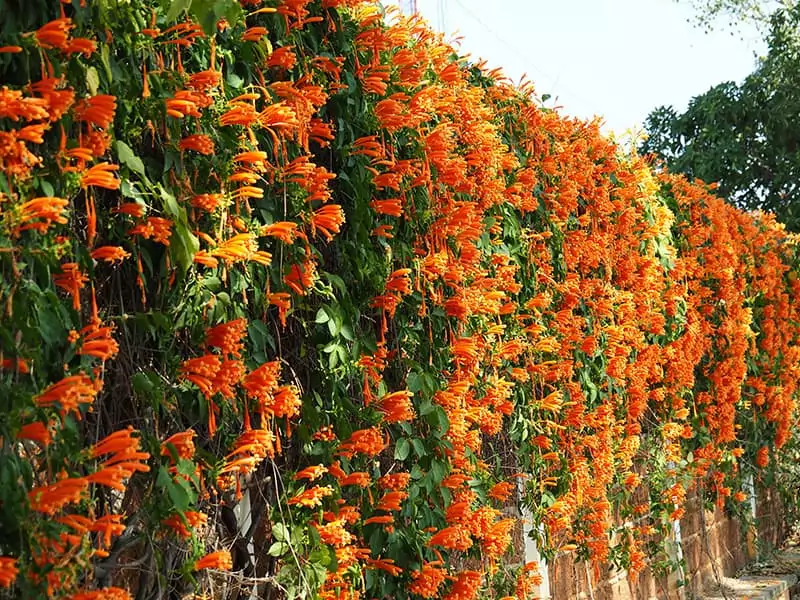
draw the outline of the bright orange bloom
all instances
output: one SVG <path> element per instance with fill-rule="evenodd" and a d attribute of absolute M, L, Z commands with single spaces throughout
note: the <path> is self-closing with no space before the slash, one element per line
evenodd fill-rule
<path fill-rule="evenodd" d="M 35 33 L 35 38 L 37 43 L 41 48 L 48 49 L 57 48 L 65 50 L 67 46 L 69 32 L 74 26 L 70 18 L 61 18 L 51 21 L 38 29 Z"/>
<path fill-rule="evenodd" d="M 393 199 L 374 200 L 370 202 L 370 206 L 379 214 L 396 217 L 401 217 L 403 213 L 403 206 L 401 198 L 391 198 Z"/>
<path fill-rule="evenodd" d="M 313 286 L 317 278 L 315 264 L 309 260 L 301 264 L 293 264 L 289 267 L 289 271 L 284 277 L 284 281 L 293 291 L 299 295 L 305 295 L 309 289 Z"/>
<path fill-rule="evenodd" d="M 198 118 L 202 116 L 198 109 L 206 103 L 200 94 L 186 90 L 180 90 L 175 93 L 174 97 L 166 100 L 166 112 L 168 116 L 181 119 L 188 115 Z"/>
<path fill-rule="evenodd" d="M 141 218 L 144 214 L 145 210 L 145 206 L 142 205 L 135 202 L 131 202 L 129 203 L 125 203 L 116 208 L 112 208 L 111 212 L 116 213 L 126 214 L 137 218 Z"/>
<path fill-rule="evenodd" d="M 384 419 L 386 423 L 394 423 L 413 420 L 416 415 L 410 400 L 413 395 L 409 390 L 404 390 L 387 394 L 377 401 L 378 408 L 384 415 Z"/>
<path fill-rule="evenodd" d="M 69 203 L 66 199 L 51 197 L 40 197 L 26 202 L 19 207 L 20 215 L 20 224 L 16 229 L 17 232 L 33 229 L 42 234 L 46 232 L 53 223 L 64 224 L 68 222 L 64 214 Z"/>
<path fill-rule="evenodd" d="M 260 232 L 261 236 L 268 236 L 277 238 L 287 244 L 292 244 L 296 235 L 297 223 L 290 221 L 282 221 L 263 226 Z"/>
<path fill-rule="evenodd" d="M 121 181 L 113 176 L 113 172 L 119 170 L 119 166 L 110 164 L 105 163 L 99 163 L 90 168 L 81 178 L 81 186 L 85 188 L 89 186 L 95 186 L 111 190 L 115 190 L 119 188 Z"/>
<path fill-rule="evenodd" d="M 129 235 L 140 236 L 146 239 L 152 239 L 154 242 L 163 244 L 165 246 L 169 246 L 170 242 L 170 238 L 172 233 L 173 221 L 169 219 L 158 217 L 147 217 L 146 221 L 135 226 L 128 231 Z"/>
<path fill-rule="evenodd" d="M 765 468 L 770 463 L 769 450 L 767 446 L 763 446 L 756 452 L 755 464 L 760 468 Z"/>
<path fill-rule="evenodd" d="M 218 193 L 216 194 L 203 194 L 195 196 L 190 200 L 190 205 L 204 211 L 210 213 L 223 206 L 225 197 L 223 194 Z"/>
<path fill-rule="evenodd" d="M 23 50 L 23 48 L 19 46 L 3 46 L 1 47 L 0 48 L 0 53 L 21 53 Z"/>
<path fill-rule="evenodd" d="M 309 508 L 313 508 L 322 505 L 322 498 L 329 496 L 333 494 L 333 489 L 329 486 L 315 486 L 300 493 L 288 500 L 288 505 L 297 505 Z"/>
<path fill-rule="evenodd" d="M 33 488 L 28 494 L 30 508 L 34 511 L 52 515 L 66 505 L 79 502 L 82 500 L 88 488 L 89 483 L 86 478 L 65 478 L 53 484 Z"/>
<path fill-rule="evenodd" d="M 218 348 L 223 356 L 232 356 L 237 358 L 241 358 L 241 352 L 244 346 L 243 339 L 247 331 L 247 321 L 244 317 L 235 320 L 220 324 L 210 328 L 205 331 L 205 343 L 207 347 L 211 347 Z"/>
<path fill-rule="evenodd" d="M 74 110 L 77 120 L 92 124 L 102 129 L 107 129 L 112 125 L 116 109 L 116 97 L 111 95 L 97 95 L 82 100 L 75 105 Z"/>
<path fill-rule="evenodd" d="M 343 519 L 338 519 L 324 525 L 313 525 L 317 531 L 322 542 L 335 547 L 340 548 L 349 544 L 353 541 L 354 536 L 343 527 L 345 523 Z"/>
<path fill-rule="evenodd" d="M 172 450 L 173 448 L 178 457 L 188 460 L 194 458 L 195 448 L 193 440 L 196 434 L 192 428 L 188 430 L 176 433 L 169 437 L 161 443 L 161 456 L 172 456 Z"/>
<path fill-rule="evenodd" d="M 80 333 L 83 337 L 82 341 L 76 353 L 80 355 L 92 356 L 104 361 L 113 358 L 119 352 L 119 347 L 116 341 L 111 337 L 112 327 L 100 327 L 98 323 L 83 328 Z"/>
<path fill-rule="evenodd" d="M 364 522 L 365 525 L 370 524 L 377 524 L 388 525 L 394 523 L 394 516 L 390 515 L 377 515 L 367 518 Z"/>
<path fill-rule="evenodd" d="M 401 491 L 389 491 L 384 494 L 376 507 L 379 510 L 388 512 L 391 511 L 397 511 L 401 510 L 401 502 L 405 500 L 408 496 L 408 493 Z"/>
<path fill-rule="evenodd" d="M 132 597 L 129 592 L 121 588 L 115 587 L 108 587 L 98 590 L 78 592 L 65 597 L 65 600 L 132 600 Z"/>
<path fill-rule="evenodd" d="M 76 54 L 80 53 L 84 55 L 84 57 L 89 57 L 97 50 L 97 43 L 93 40 L 86 38 L 72 38 L 67 44 L 65 51 L 68 54 Z"/>
<path fill-rule="evenodd" d="M 477 596 L 481 587 L 481 574 L 476 571 L 468 570 L 458 573 L 448 594 L 444 596 L 444 600 L 474 600 Z"/>
<path fill-rule="evenodd" d="M 67 413 L 77 410 L 80 404 L 91 404 L 94 400 L 98 390 L 90 378 L 83 374 L 65 377 L 58 382 L 51 385 L 33 399 L 39 407 L 52 406 L 58 402 L 63 413 Z"/>
<path fill-rule="evenodd" d="M 314 481 L 320 477 L 328 471 L 326 467 L 322 465 L 317 465 L 313 466 L 309 466 L 295 474 L 293 478 L 296 481 L 306 479 L 310 481 Z"/>
<path fill-rule="evenodd" d="M 437 545 L 449 550 L 455 550 L 464 551 L 468 549 L 472 546 L 472 540 L 467 530 L 460 525 L 453 525 L 440 530 L 430 538 L 426 545 L 430 547 Z"/>
<path fill-rule="evenodd" d="M 73 307 L 76 311 L 80 309 L 80 291 L 90 279 L 81 271 L 77 263 L 64 263 L 61 265 L 62 273 L 53 276 L 53 280 L 56 286 L 62 289 L 72 297 L 73 303 Z"/>
<path fill-rule="evenodd" d="M 43 447 L 47 447 L 51 441 L 51 435 L 47 425 L 38 421 L 27 424 L 21 427 L 16 436 L 17 439 L 22 440 L 28 440 L 33 441 Z"/>
<path fill-rule="evenodd" d="M 388 446 L 388 440 L 379 427 L 359 430 L 353 432 L 349 438 L 341 443 L 338 454 L 349 458 L 358 452 L 369 456 L 375 456 L 379 454 Z"/>
<path fill-rule="evenodd" d="M 195 134 L 182 138 L 179 144 L 179 149 L 184 151 L 187 150 L 192 150 L 204 155 L 210 155 L 214 153 L 215 148 L 213 142 L 209 136 L 202 134 Z"/>
<path fill-rule="evenodd" d="M 445 571 L 438 567 L 442 564 L 439 562 L 431 562 L 422 564 L 422 571 L 411 571 L 412 582 L 409 586 L 409 591 L 424 598 L 434 598 L 438 596 L 438 591 L 445 579 Z"/>
<path fill-rule="evenodd" d="M 7 588 L 12 586 L 18 574 L 19 570 L 16 565 L 17 559 L 11 557 L 3 556 L 0 559 L 0 587 L 5 587 Z"/>
<path fill-rule="evenodd" d="M 367 472 L 357 471 L 358 472 L 353 472 L 339 479 L 339 484 L 341 487 L 350 486 L 356 486 L 364 488 L 369 487 L 372 481 L 372 477 Z"/>
<path fill-rule="evenodd" d="M 388 573 L 393 577 L 397 577 L 404 572 L 402 568 L 396 566 L 394 559 L 384 559 L 380 558 L 376 559 L 368 558 L 366 561 L 368 568 L 382 570 Z"/>
<path fill-rule="evenodd" d="M 514 489 L 514 484 L 507 482 L 499 482 L 490 488 L 487 494 L 489 497 L 502 503 L 507 501 Z"/>
<path fill-rule="evenodd" d="M 395 473 L 384 475 L 378 480 L 378 484 L 381 488 L 398 491 L 406 489 L 410 480 L 410 474 L 405 472 L 401 473 Z"/>
<path fill-rule="evenodd" d="M 278 307 L 279 320 L 280 320 L 282 327 L 286 327 L 286 322 L 288 311 L 291 307 L 291 296 L 285 292 L 279 292 L 267 294 L 266 298 L 268 303 Z"/>
<path fill-rule="evenodd" d="M 15 371 L 22 374 L 26 374 L 30 372 L 28 362 L 24 359 L 18 357 L 16 358 L 5 358 L 0 361 L 0 369 L 11 371 Z"/>
<path fill-rule="evenodd" d="M 194 570 L 211 569 L 215 569 L 229 571 L 232 567 L 232 559 L 229 551 L 225 550 L 210 553 L 195 562 L 194 566 Z"/>
<path fill-rule="evenodd" d="M 177 536 L 183 539 L 189 539 L 192 535 L 192 531 L 205 526 L 207 522 L 207 514 L 195 511 L 187 511 L 184 513 L 171 515 L 161 523 L 175 532 Z"/>
<path fill-rule="evenodd" d="M 130 257 L 130 254 L 121 247 L 117 246 L 102 246 L 97 248 L 90 253 L 91 258 L 98 261 L 102 260 L 110 263 L 121 262 Z"/>

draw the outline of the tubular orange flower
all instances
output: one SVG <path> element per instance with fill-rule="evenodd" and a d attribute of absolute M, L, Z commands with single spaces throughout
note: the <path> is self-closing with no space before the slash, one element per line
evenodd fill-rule
<path fill-rule="evenodd" d="M 229 571 L 232 567 L 232 559 L 229 551 L 225 550 L 210 553 L 195 562 L 194 566 L 194 570 L 211 569 L 215 569 Z"/>
<path fill-rule="evenodd" d="M 145 210 L 145 206 L 135 202 L 125 203 L 116 208 L 113 208 L 111 212 L 116 213 L 125 214 L 133 217 L 140 218 L 144 215 Z"/>
<path fill-rule="evenodd" d="M 176 433 L 169 437 L 161 443 L 161 456 L 172 456 L 172 447 L 179 458 L 188 460 L 194 458 L 195 448 L 193 440 L 196 434 L 192 428 L 188 430 Z"/>
<path fill-rule="evenodd" d="M 413 420 L 416 415 L 410 400 L 413 394 L 407 390 L 395 392 L 384 395 L 378 402 L 378 408 L 384 415 L 385 422 L 390 423 L 394 423 Z"/>
<path fill-rule="evenodd" d="M 38 406 L 43 407 L 52 406 L 57 403 L 61 406 L 62 412 L 67 413 L 77 410 L 80 404 L 92 404 L 98 391 L 91 379 L 83 373 L 66 377 L 48 387 L 33 399 Z"/>
<path fill-rule="evenodd" d="M 53 280 L 56 286 L 62 289 L 72 297 L 73 303 L 73 307 L 76 311 L 80 309 L 80 291 L 90 279 L 81 271 L 77 263 L 64 263 L 61 265 L 62 273 L 53 276 Z"/>
<path fill-rule="evenodd" d="M 247 321 L 244 317 L 235 320 L 220 324 L 206 330 L 205 333 L 205 343 L 207 347 L 211 347 L 218 348 L 223 356 L 232 356 L 236 358 L 241 358 L 241 352 L 244 346 L 243 339 L 247 331 Z"/>
<path fill-rule="evenodd" d="M 187 150 L 192 150 L 204 155 L 210 155 L 214 153 L 214 143 L 209 136 L 202 134 L 195 134 L 182 138 L 179 144 L 179 149 L 184 151 Z"/>
<path fill-rule="evenodd" d="M 309 260 L 301 264 L 293 264 L 289 267 L 289 271 L 284 277 L 284 281 L 293 291 L 299 295 L 305 295 L 313 286 L 316 279 L 316 271 L 314 263 Z"/>
<path fill-rule="evenodd" d="M 47 425 L 38 421 L 27 424 L 21 427 L 16 436 L 17 440 L 29 440 L 35 442 L 43 447 L 47 447 L 51 442 L 51 435 Z"/>
<path fill-rule="evenodd" d="M 334 234 L 338 234 L 345 219 L 344 213 L 341 206 L 336 204 L 329 204 L 323 206 L 313 213 L 310 218 L 312 233 L 315 235 L 318 229 L 329 242 L 333 240 Z"/>
<path fill-rule="evenodd" d="M 277 238 L 287 244 L 292 244 L 296 235 L 297 223 L 290 221 L 280 221 L 262 227 L 260 233 L 263 236 L 268 236 Z"/>
<path fill-rule="evenodd" d="M 279 292 L 267 294 L 266 298 L 268 303 L 278 307 L 279 318 L 282 327 L 286 327 L 286 322 L 288 311 L 291 307 L 291 296 L 285 292 Z"/>
<path fill-rule="evenodd" d="M 215 194 L 203 194 L 195 196 L 190 200 L 190 205 L 209 213 L 213 212 L 224 205 L 225 196 L 219 192 Z"/>
<path fill-rule="evenodd" d="M 374 200 L 370 202 L 370 206 L 379 214 L 396 217 L 401 217 L 403 213 L 403 206 L 401 198 L 391 198 L 393 199 Z"/>
<path fill-rule="evenodd" d="M 117 246 L 102 246 L 97 248 L 90 253 L 91 258 L 98 261 L 102 260 L 110 263 L 121 262 L 130 257 L 130 254 L 121 247 Z"/>
<path fill-rule="evenodd" d="M 175 532 L 177 536 L 184 539 L 188 539 L 192 537 L 192 531 L 205 526 L 207 522 L 207 514 L 195 511 L 187 511 L 184 513 L 171 515 L 161 523 Z"/>
<path fill-rule="evenodd" d="M 65 597 L 65 600 L 132 600 L 132 597 L 129 592 L 121 588 L 115 587 L 108 587 L 98 590 L 78 592 Z"/>
<path fill-rule="evenodd" d="M 80 502 L 88 488 L 89 482 L 84 478 L 65 478 L 53 484 L 33 488 L 28 494 L 29 503 L 32 510 L 50 515 L 56 512 L 66 505 Z"/>
<path fill-rule="evenodd" d="M 16 565 L 17 559 L 11 557 L 3 556 L 0 559 L 0 587 L 5 587 L 7 588 L 12 586 L 18 574 L 19 570 Z"/>
<path fill-rule="evenodd" d="M 433 598 L 438 595 L 438 591 L 445 579 L 445 572 L 439 568 L 440 562 L 423 563 L 421 571 L 411 571 L 412 582 L 409 586 L 409 591 L 424 598 Z"/>
<path fill-rule="evenodd" d="M 41 48 L 46 49 L 58 48 L 63 50 L 66 49 L 69 33 L 74 26 L 70 18 L 61 18 L 51 21 L 38 29 L 35 33 L 35 38 L 37 43 Z"/>
<path fill-rule="evenodd" d="M 21 53 L 23 50 L 23 48 L 19 46 L 3 46 L 1 47 L 0 48 L 0 53 Z"/>
<path fill-rule="evenodd" d="M 92 124 L 102 129 L 107 129 L 112 125 L 116 109 L 116 97 L 111 95 L 96 95 L 80 101 L 75 105 L 74 110 L 77 120 Z"/>
<path fill-rule="evenodd" d="M 333 489 L 329 486 L 314 486 L 296 495 L 287 501 L 289 505 L 297 505 L 310 508 L 321 506 L 323 498 L 333 494 Z"/>
<path fill-rule="evenodd" d="M 66 224 L 67 220 L 64 213 L 69 203 L 66 199 L 51 197 L 40 197 L 26 202 L 20 206 L 20 224 L 16 229 L 17 232 L 33 229 L 43 235 L 53 223 L 62 224 Z"/>
<path fill-rule="evenodd" d="M 353 432 L 349 438 L 341 443 L 338 454 L 343 456 L 350 457 L 357 453 L 362 453 L 368 456 L 376 456 L 388 446 L 388 441 L 379 427 L 359 430 Z"/>
<path fill-rule="evenodd" d="M 453 525 L 440 530 L 430 538 L 426 545 L 430 547 L 437 545 L 446 549 L 464 551 L 468 549 L 472 546 L 472 540 L 465 528 L 460 525 Z"/>
<path fill-rule="evenodd" d="M 147 217 L 146 221 L 135 226 L 128 231 L 129 235 L 140 236 L 146 239 L 152 239 L 154 242 L 169 246 L 172 232 L 173 221 L 169 219 L 158 217 Z"/>
<path fill-rule="evenodd" d="M 111 190 L 115 190 L 119 188 L 121 181 L 113 176 L 113 172 L 119 170 L 119 166 L 103 162 L 93 166 L 81 177 L 81 186 L 85 188 L 91 186 L 99 187 Z"/>
<path fill-rule="evenodd" d="M 116 341 L 111 337 L 112 327 L 101 327 L 98 323 L 85 327 L 81 332 L 83 339 L 76 353 L 80 355 L 92 356 L 104 361 L 112 358 L 119 352 L 119 347 Z"/>
<path fill-rule="evenodd" d="M 317 465 L 313 466 L 309 466 L 295 474 L 293 478 L 296 481 L 306 479 L 310 481 L 314 481 L 320 477 L 328 471 L 326 467 L 322 465 Z"/>

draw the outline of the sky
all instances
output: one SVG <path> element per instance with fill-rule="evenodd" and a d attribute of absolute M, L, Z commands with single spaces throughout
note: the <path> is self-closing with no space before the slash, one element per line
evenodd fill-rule
<path fill-rule="evenodd" d="M 627 129 L 640 127 L 650 110 L 662 105 L 672 105 L 682 111 L 691 98 L 724 81 L 740 81 L 755 68 L 755 55 L 766 50 L 755 29 L 746 28 L 734 34 L 722 27 L 710 34 L 688 22 L 694 14 L 690 4 L 664 0 L 417 0 L 418 10 L 436 30 L 461 37 L 461 51 L 487 60 L 490 67 L 500 67 L 515 82 L 525 73 L 539 95 L 549 94 L 553 97 L 547 104 L 561 107 L 563 113 L 584 118 L 602 116 L 605 132 L 623 134 Z"/>

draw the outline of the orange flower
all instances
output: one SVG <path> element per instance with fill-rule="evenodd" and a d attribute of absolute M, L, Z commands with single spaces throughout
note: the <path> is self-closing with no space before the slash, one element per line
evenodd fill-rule
<path fill-rule="evenodd" d="M 89 186 L 95 186 L 111 190 L 115 190 L 119 188 L 121 181 L 113 176 L 113 172 L 119 170 L 119 166 L 103 162 L 93 166 L 81 177 L 81 186 L 85 188 Z"/>
<path fill-rule="evenodd" d="M 77 120 L 95 125 L 101 129 L 107 129 L 112 125 L 116 109 L 116 97 L 112 95 L 96 95 L 80 101 L 75 105 L 74 109 Z"/>
<path fill-rule="evenodd" d="M 16 436 L 17 440 L 28 440 L 33 441 L 43 447 L 47 447 L 51 441 L 51 435 L 47 425 L 38 421 L 27 424 L 21 427 Z"/>
<path fill-rule="evenodd" d="M 56 286 L 62 289 L 72 297 L 73 301 L 73 307 L 76 311 L 80 309 L 80 291 L 90 279 L 81 271 L 77 263 L 64 263 L 61 265 L 62 273 L 53 276 L 53 280 Z"/>
<path fill-rule="evenodd" d="M 203 194 L 195 196 L 190 200 L 190 204 L 194 207 L 209 213 L 213 212 L 217 209 L 222 207 L 224 203 L 224 195 L 219 193 L 215 194 Z"/>
<path fill-rule="evenodd" d="M 403 209 L 402 200 L 399 198 L 391 198 L 393 199 L 374 200 L 370 202 L 370 206 L 379 214 L 396 217 L 401 217 L 403 213 Z"/>
<path fill-rule="evenodd" d="M 378 408 L 384 415 L 385 422 L 390 423 L 394 423 L 413 420 L 416 415 L 410 399 L 413 395 L 409 390 L 388 393 L 378 401 Z"/>
<path fill-rule="evenodd" d="M 69 33 L 74 26 L 70 18 L 60 18 L 49 22 L 40 28 L 35 33 L 35 38 L 37 43 L 41 48 L 46 49 L 58 48 L 63 50 L 66 49 Z"/>
<path fill-rule="evenodd" d="M 766 446 L 762 446 L 756 453 L 755 463 L 757 467 L 761 468 L 765 468 L 769 464 L 770 460 L 769 454 L 769 450 Z"/>
<path fill-rule="evenodd" d="M 301 264 L 292 264 L 289 268 L 289 272 L 284 277 L 284 281 L 293 291 L 299 295 L 305 295 L 309 289 L 313 286 L 316 279 L 316 271 L 314 263 L 309 260 Z"/>
<path fill-rule="evenodd" d="M 132 600 L 132 597 L 128 591 L 117 587 L 109 587 L 98 590 L 78 592 L 65 597 L 65 600 Z"/>
<path fill-rule="evenodd" d="M 177 536 L 183 539 L 188 539 L 192 537 L 192 531 L 206 525 L 208 516 L 204 513 L 195 511 L 188 511 L 172 515 L 162 522 L 163 525 L 173 530 Z"/>
<path fill-rule="evenodd" d="M 246 390 L 248 397 L 258 400 L 263 403 L 271 400 L 274 392 L 277 388 L 281 367 L 278 361 L 264 363 L 260 366 L 246 375 L 243 380 L 242 387 Z"/>
<path fill-rule="evenodd" d="M 438 562 L 423 563 L 421 571 L 411 571 L 412 582 L 409 586 L 409 591 L 424 598 L 434 598 L 438 596 L 438 591 L 445 579 L 445 572 L 438 567 L 442 564 Z"/>
<path fill-rule="evenodd" d="M 280 221 L 262 227 L 260 233 L 263 236 L 269 236 L 277 238 L 287 244 L 292 244 L 296 235 L 297 223 L 290 221 Z"/>
<path fill-rule="evenodd" d="M 384 475 L 378 480 L 378 484 L 381 488 L 398 491 L 403 490 L 407 487 L 410 480 L 410 474 L 404 472 L 402 473 L 396 473 Z"/>
<path fill-rule="evenodd" d="M 481 587 L 481 575 L 478 571 L 467 570 L 459 573 L 456 578 L 449 592 L 444 596 L 444 600 L 475 600 Z"/>
<path fill-rule="evenodd" d="M 88 488 L 89 483 L 86 478 L 65 478 L 53 484 L 33 488 L 28 494 L 30 508 L 34 511 L 52 515 L 66 505 L 81 502 Z"/>
<path fill-rule="evenodd" d="M 16 565 L 17 559 L 11 557 L 3 556 L 0 559 L 0 587 L 5 587 L 7 588 L 12 586 L 17 576 L 19 571 Z"/>
<path fill-rule="evenodd" d="M 391 511 L 397 511 L 401 510 L 401 502 L 408 497 L 408 493 L 401 491 L 391 491 L 384 494 L 376 507 L 379 510 L 388 512 Z"/>
<path fill-rule="evenodd" d="M 313 525 L 317 531 L 323 543 L 339 548 L 343 547 L 351 543 L 354 539 L 353 535 L 344 528 L 344 519 L 338 519 L 324 525 Z"/>
<path fill-rule="evenodd" d="M 169 246 L 172 232 L 173 220 L 157 217 L 148 217 L 145 222 L 135 226 L 128 231 L 129 235 L 140 236 L 146 239 L 152 239 L 154 242 L 163 244 L 165 246 Z"/>
<path fill-rule="evenodd" d="M 65 49 L 66 54 L 74 54 L 81 53 L 88 58 L 97 50 L 97 43 L 93 40 L 86 38 L 72 38 L 68 43 Z"/>
<path fill-rule="evenodd" d="M 117 343 L 111 336 L 112 327 L 100 327 L 98 323 L 85 327 L 81 332 L 83 339 L 77 351 L 78 355 L 92 356 L 104 361 L 112 358 L 119 352 L 119 347 Z"/>
<path fill-rule="evenodd" d="M 472 540 L 467 530 L 460 525 L 453 525 L 440 530 L 432 536 L 426 545 L 430 547 L 438 545 L 446 549 L 464 551 L 468 549 L 472 546 Z"/>
<path fill-rule="evenodd" d="M 215 569 L 229 571 L 232 567 L 232 560 L 230 552 L 226 550 L 211 552 L 194 563 L 194 571 L 205 569 Z"/>
<path fill-rule="evenodd" d="M 214 153 L 214 143 L 209 136 L 201 134 L 195 134 L 182 138 L 179 144 L 179 149 L 183 151 L 188 150 L 192 150 L 204 155 L 210 155 Z"/>
<path fill-rule="evenodd" d="M 333 494 L 333 489 L 329 486 L 315 486 L 296 495 L 287 501 L 289 505 L 297 505 L 309 508 L 313 508 L 322 505 L 322 498 L 329 496 Z"/>
<path fill-rule="evenodd" d="M 213 347 L 218 348 L 223 356 L 232 356 L 237 358 L 241 358 L 241 352 L 244 346 L 243 339 L 247 331 L 247 321 L 244 317 L 235 320 L 220 324 L 205 331 L 205 343 L 207 347 Z"/>
<path fill-rule="evenodd" d="M 80 404 L 91 404 L 94 400 L 98 390 L 89 377 L 84 374 L 80 374 L 66 377 L 48 387 L 33 399 L 38 406 L 43 407 L 52 406 L 58 402 L 63 413 L 67 413 L 77 410 Z"/>
<path fill-rule="evenodd" d="M 337 454 L 350 458 L 357 453 L 361 453 L 370 456 L 375 456 L 381 453 L 388 445 L 388 441 L 378 426 L 373 428 L 358 430 L 353 432 L 349 438 L 341 443 L 340 448 Z"/>
<path fill-rule="evenodd" d="M 314 466 L 309 466 L 295 474 L 293 478 L 296 481 L 306 479 L 310 481 L 314 481 L 320 477 L 328 471 L 326 467 L 322 465 L 318 465 Z"/>
<path fill-rule="evenodd" d="M 0 48 L 0 53 L 21 53 L 23 50 L 23 48 L 19 46 L 3 46 L 1 47 Z"/>
<path fill-rule="evenodd" d="M 513 484 L 509 482 L 499 482 L 490 488 L 487 494 L 489 497 L 502 503 L 507 501 L 511 494 L 514 488 Z"/>
<path fill-rule="evenodd" d="M 266 297 L 267 303 L 278 307 L 279 320 L 280 320 L 282 327 L 286 327 L 286 322 L 288 311 L 291 307 L 291 296 L 285 292 L 280 292 L 276 293 L 269 293 Z"/>
<path fill-rule="evenodd" d="M 161 456 L 172 456 L 173 447 L 178 457 L 188 460 L 194 458 L 195 448 L 193 440 L 196 434 L 192 428 L 188 430 L 176 433 L 169 437 L 161 443 Z"/>
<path fill-rule="evenodd" d="M 61 198 L 51 197 L 40 197 L 26 202 L 19 207 L 21 225 L 15 230 L 18 232 L 33 229 L 43 235 L 53 223 L 64 224 L 68 222 L 64 212 L 69 204 L 67 200 Z"/>
<path fill-rule="evenodd" d="M 126 214 L 133 217 L 140 218 L 144 215 L 145 210 L 145 206 L 142 205 L 135 202 L 125 203 L 116 208 L 113 208 L 111 212 L 115 213 Z"/>
<path fill-rule="evenodd" d="M 130 257 L 130 254 L 121 247 L 117 246 L 103 246 L 97 248 L 90 253 L 91 258 L 98 261 L 102 260 L 110 263 L 121 262 Z"/>

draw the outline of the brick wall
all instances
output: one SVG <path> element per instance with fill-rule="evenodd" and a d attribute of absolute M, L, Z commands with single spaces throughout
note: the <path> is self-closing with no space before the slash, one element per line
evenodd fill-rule
<path fill-rule="evenodd" d="M 731 576 L 756 557 L 756 541 L 774 548 L 783 541 L 787 533 L 780 501 L 776 493 L 763 489 L 758 491 L 756 507 L 756 531 L 746 531 L 742 523 L 718 510 L 704 512 L 696 496 L 687 497 L 685 517 L 680 522 L 681 548 L 685 563 L 685 573 L 673 573 L 669 578 L 657 580 L 648 569 L 632 582 L 625 572 L 614 572 L 608 569 L 593 573 L 592 567 L 583 562 L 576 562 L 572 554 L 561 555 L 548 565 L 550 596 L 553 600 L 682 600 L 700 592 L 706 584 L 716 582 L 716 576 Z M 685 585 L 681 587 L 681 581 L 685 576 Z"/>

